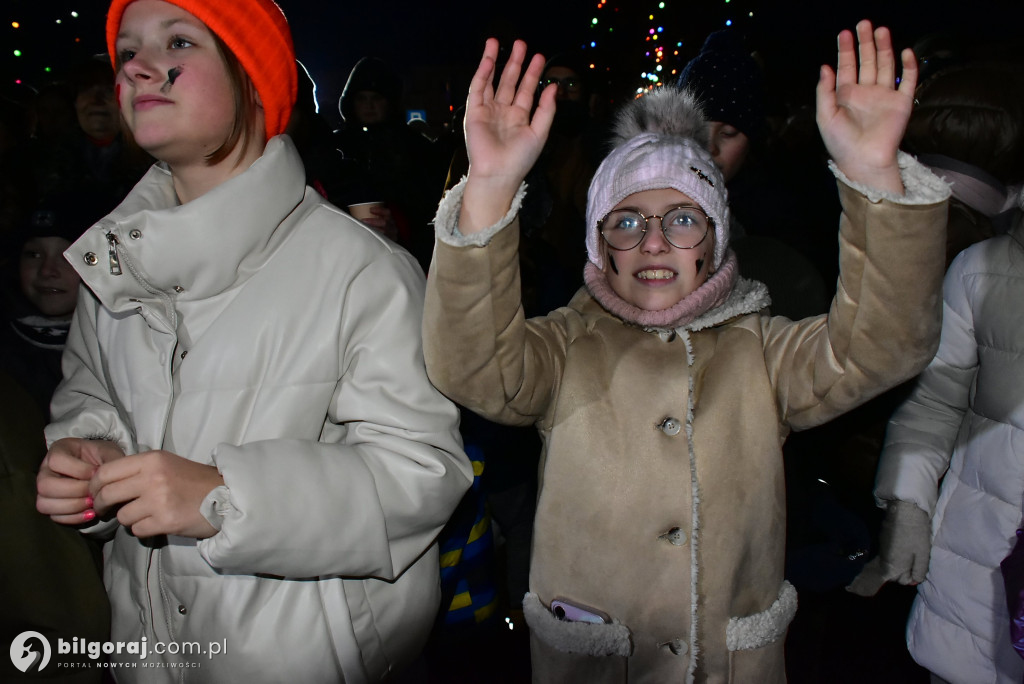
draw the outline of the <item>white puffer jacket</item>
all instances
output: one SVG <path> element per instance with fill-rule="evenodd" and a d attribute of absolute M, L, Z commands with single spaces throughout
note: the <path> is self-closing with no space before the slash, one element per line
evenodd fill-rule
<path fill-rule="evenodd" d="M 249 169 L 193 202 L 177 206 L 169 172 L 156 165 L 116 210 L 89 230 L 65 253 L 85 281 L 64 357 L 65 380 L 55 395 L 47 442 L 70 436 L 113 439 L 128 453 L 161 448 L 218 468 L 227 484 L 206 497 L 203 513 L 221 525 L 220 533 L 202 541 L 178 538 L 139 540 L 120 527 L 106 550 L 105 580 L 113 604 L 113 641 L 226 643 L 226 654 L 201 657 L 199 668 L 116 670 L 120 681 L 299 682 L 373 682 L 417 655 L 430 629 L 439 600 L 436 537 L 473 477 L 462 450 L 456 408 L 426 380 L 421 343 L 423 276 L 412 257 L 329 204 L 305 185 L 302 163 L 289 138 L 279 136 Z"/>
<path fill-rule="evenodd" d="M 944 313 L 941 342 L 935 358 L 921 376 L 911 396 L 894 415 L 889 426 L 875 493 L 880 503 L 896 500 L 911 502 L 932 515 L 932 551 L 926 582 L 921 583 L 908 625 L 908 645 L 916 661 L 952 684 L 1019 683 L 1024 675 L 1024 663 L 1011 646 L 1008 615 L 999 564 L 1015 544 L 1015 530 L 1021 525 L 1024 494 L 1024 225 L 1009 234 L 981 242 L 965 250 L 951 265 L 944 283 Z"/>

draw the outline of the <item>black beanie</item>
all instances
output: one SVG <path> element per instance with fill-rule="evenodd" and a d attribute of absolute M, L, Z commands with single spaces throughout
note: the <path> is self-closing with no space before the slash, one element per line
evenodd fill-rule
<path fill-rule="evenodd" d="M 698 55 L 685 66 L 679 78 L 678 85 L 696 93 L 707 120 L 724 122 L 740 130 L 755 144 L 761 142 L 767 133 L 762 75 L 756 62 L 744 49 L 735 31 L 725 29 L 709 34 Z"/>

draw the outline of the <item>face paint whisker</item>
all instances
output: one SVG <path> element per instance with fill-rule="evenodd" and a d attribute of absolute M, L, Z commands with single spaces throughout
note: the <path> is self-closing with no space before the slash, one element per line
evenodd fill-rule
<path fill-rule="evenodd" d="M 184 70 L 179 65 L 168 70 L 167 75 L 167 80 L 161 89 L 161 92 L 167 93 Z"/>

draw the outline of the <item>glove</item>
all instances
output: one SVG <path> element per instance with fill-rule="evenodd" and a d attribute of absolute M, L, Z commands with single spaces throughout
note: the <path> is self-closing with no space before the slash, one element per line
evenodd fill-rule
<path fill-rule="evenodd" d="M 881 529 L 879 554 L 870 561 L 846 589 L 852 593 L 867 597 L 874 596 L 885 583 L 893 580 L 905 585 L 917 585 L 925 579 L 929 562 L 931 543 L 931 523 L 929 514 L 911 503 L 902 501 L 890 501 Z"/>

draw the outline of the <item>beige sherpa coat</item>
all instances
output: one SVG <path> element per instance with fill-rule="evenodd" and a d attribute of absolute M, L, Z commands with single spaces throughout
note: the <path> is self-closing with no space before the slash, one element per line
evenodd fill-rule
<path fill-rule="evenodd" d="M 461 236 L 454 228 L 460 194 L 455 190 L 438 210 L 438 241 L 428 284 L 424 336 L 428 371 L 433 382 L 450 397 L 490 419 L 517 425 L 537 424 L 544 443 L 530 582 L 524 606 L 532 635 L 535 682 L 784 682 L 783 637 L 796 609 L 796 592 L 783 578 L 785 511 L 782 445 L 789 431 L 819 425 L 923 369 L 938 342 L 944 250 L 945 186 L 904 158 L 908 197 L 901 203 L 866 195 L 841 182 L 841 280 L 830 314 L 797 322 L 760 313 L 769 301 L 762 285 L 741 279 L 730 299 L 679 331 L 646 331 L 614 318 L 583 290 L 567 306 L 541 318 L 526 320 L 519 300 L 516 205 L 503 222 L 479 236 Z M 612 623 L 595 625 L 557 621 L 547 608 L 558 597 L 607 613 Z"/>

